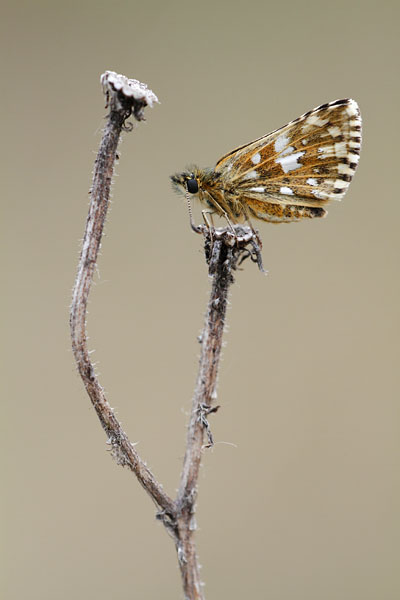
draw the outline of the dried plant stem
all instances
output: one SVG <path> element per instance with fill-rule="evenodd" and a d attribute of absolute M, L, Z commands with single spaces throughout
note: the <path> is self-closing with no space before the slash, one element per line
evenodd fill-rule
<path fill-rule="evenodd" d="M 218 407 L 211 405 L 216 398 L 217 375 L 221 351 L 229 285 L 233 282 L 232 271 L 236 265 L 236 254 L 221 240 L 216 240 L 212 246 L 212 254 L 209 261 L 212 278 L 211 292 L 204 327 L 201 338 L 202 345 L 197 382 L 193 398 L 191 414 L 187 436 L 187 445 L 177 500 L 179 537 L 177 546 L 178 550 L 178 557 L 182 556 L 184 560 L 179 560 L 186 598 L 202 599 L 203 597 L 194 538 L 195 528 L 195 506 L 197 494 L 197 485 L 205 432 L 208 434 L 208 445 L 212 445 L 212 438 L 207 418 L 210 413 L 216 411 Z M 210 239 L 206 236 L 206 246 L 210 246 Z"/>
<path fill-rule="evenodd" d="M 112 72 L 106 72 L 101 78 L 110 110 L 95 164 L 89 211 L 71 307 L 70 322 L 73 352 L 81 378 L 106 434 L 114 456 L 121 465 L 129 467 L 158 508 L 157 518 L 161 520 L 173 538 L 176 546 L 183 585 L 185 600 L 204 600 L 194 537 L 195 529 L 195 505 L 197 494 L 197 484 L 205 434 L 207 434 L 207 447 L 213 444 L 212 436 L 208 422 L 208 416 L 219 408 L 213 404 L 216 398 L 216 386 L 229 287 L 233 280 L 232 273 L 243 258 L 250 257 L 262 268 L 260 250 L 256 236 L 247 228 L 238 226 L 234 235 L 229 229 L 211 230 L 201 225 L 196 230 L 204 235 L 206 256 L 212 281 L 211 292 L 201 341 L 202 345 L 199 370 L 188 429 L 186 450 L 180 484 L 176 501 L 169 497 L 137 452 L 117 420 L 94 371 L 87 346 L 86 325 L 87 304 L 109 202 L 110 189 L 119 138 L 123 129 L 127 129 L 126 119 L 133 114 L 137 120 L 143 120 L 143 109 L 157 100 L 153 93 L 143 84 Z"/>
<path fill-rule="evenodd" d="M 127 118 L 133 113 L 139 120 L 143 118 L 141 111 L 145 105 L 145 98 L 125 98 L 116 92 L 115 97 L 107 98 L 110 109 L 95 164 L 89 211 L 71 306 L 70 325 L 73 351 L 77 366 L 91 401 L 106 433 L 114 455 L 119 463 L 128 466 L 135 474 L 142 485 L 160 508 L 168 513 L 174 510 L 174 503 L 163 490 L 147 466 L 141 459 L 124 432 L 104 394 L 96 376 L 89 356 L 86 333 L 86 316 L 88 299 L 109 202 L 110 189 L 119 138 Z M 111 93 L 108 88 L 106 92 Z"/>

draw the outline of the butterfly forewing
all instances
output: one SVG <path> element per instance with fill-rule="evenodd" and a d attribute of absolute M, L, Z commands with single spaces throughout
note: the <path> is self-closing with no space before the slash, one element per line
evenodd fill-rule
<path fill-rule="evenodd" d="M 271 204 L 292 205 L 306 207 L 320 207 L 332 199 L 341 199 L 345 193 L 357 166 L 361 143 L 361 120 L 357 103 L 349 98 L 322 105 L 275 131 L 233 151 L 220 159 L 215 168 L 215 172 L 220 173 L 237 195 L 241 202 L 256 210 L 250 211 L 260 218 L 265 218 L 262 213 L 270 210 Z"/>

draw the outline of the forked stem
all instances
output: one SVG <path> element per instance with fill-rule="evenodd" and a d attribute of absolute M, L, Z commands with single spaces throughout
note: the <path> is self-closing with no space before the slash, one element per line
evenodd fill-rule
<path fill-rule="evenodd" d="M 89 211 L 72 301 L 70 319 L 72 346 L 78 370 L 118 463 L 129 468 L 158 507 L 157 518 L 161 520 L 173 538 L 176 546 L 183 585 L 185 600 L 204 600 L 194 536 L 196 528 L 195 517 L 195 507 L 199 471 L 203 449 L 214 444 L 208 420 L 209 415 L 219 409 L 215 405 L 218 370 L 226 312 L 229 286 L 233 283 L 233 271 L 248 256 L 262 268 L 260 249 L 257 239 L 248 227 L 235 226 L 234 233 L 229 228 L 219 229 L 195 225 L 191 216 L 191 225 L 195 232 L 204 234 L 205 244 L 205 253 L 212 279 L 211 292 L 201 342 L 201 356 L 188 429 L 186 450 L 178 494 L 176 500 L 171 499 L 141 458 L 123 430 L 106 398 L 90 360 L 87 343 L 86 326 L 87 303 L 100 245 L 109 202 L 110 189 L 117 149 L 121 131 L 132 129 L 125 121 L 132 115 L 138 120 L 142 120 L 144 107 L 158 100 L 145 85 L 112 72 L 106 72 L 102 77 L 103 89 L 110 109 L 95 165 Z M 206 433 L 207 444 L 203 445 Z"/>

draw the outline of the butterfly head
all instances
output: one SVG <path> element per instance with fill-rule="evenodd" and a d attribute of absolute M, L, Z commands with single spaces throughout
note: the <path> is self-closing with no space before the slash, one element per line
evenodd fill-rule
<path fill-rule="evenodd" d="M 180 193 L 182 193 L 186 196 L 187 194 L 194 195 L 199 192 L 200 183 L 199 185 L 198 169 L 192 168 L 182 173 L 178 173 L 171 176 L 171 180 L 174 188 Z"/>

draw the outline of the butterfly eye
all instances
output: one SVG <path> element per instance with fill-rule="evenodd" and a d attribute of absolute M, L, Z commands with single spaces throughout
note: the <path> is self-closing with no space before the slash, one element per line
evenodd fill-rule
<path fill-rule="evenodd" d="M 196 194 L 197 193 L 199 189 L 197 180 L 193 178 L 189 179 L 188 179 L 186 183 L 188 192 L 192 194 Z"/>

